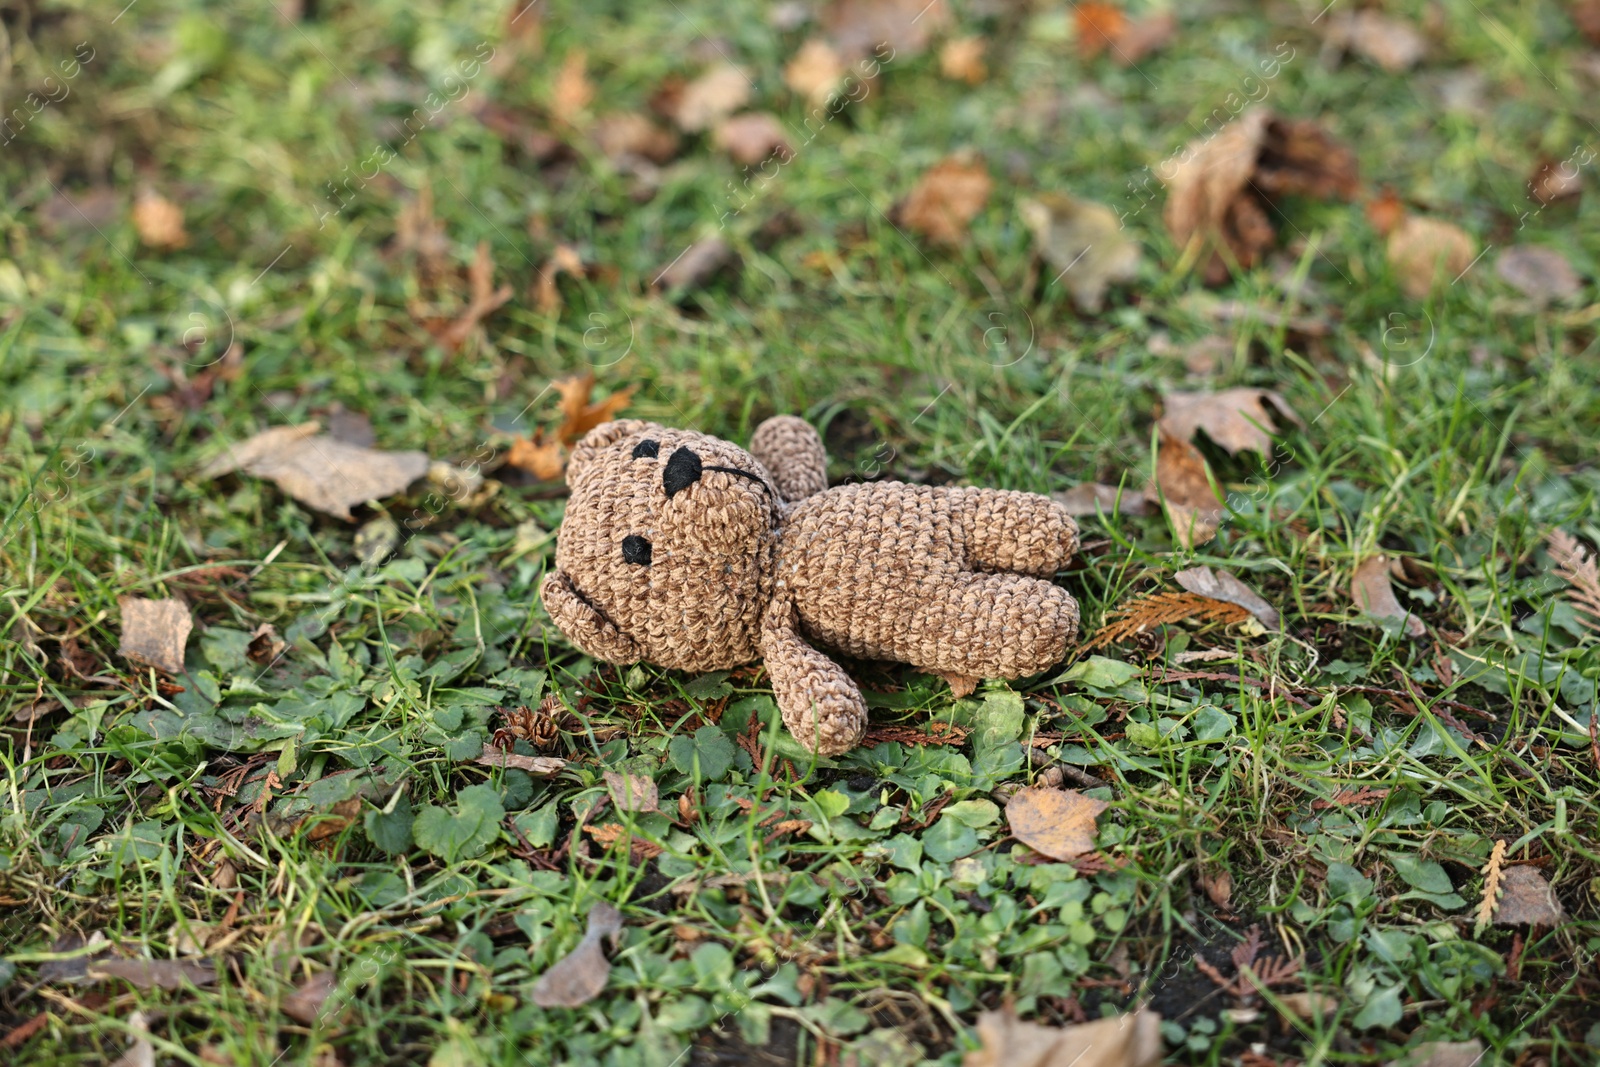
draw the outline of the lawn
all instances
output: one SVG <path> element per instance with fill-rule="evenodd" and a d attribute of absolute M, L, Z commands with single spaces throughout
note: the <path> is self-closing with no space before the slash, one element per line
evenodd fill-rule
<path fill-rule="evenodd" d="M 1423 1063 L 1440 1042 L 1477 1043 L 1450 1063 L 1583 1064 L 1600 1061 L 1600 584 L 1592 563 L 1600 536 L 1600 206 L 1600 12 L 1592 2 L 1227 3 L 1105 5 L 998 0 L 620 4 L 282 0 L 266 5 L 0 2 L 0 1059 L 29 1064 L 806 1064 L 999 1064 L 994 1026 L 1074 1027 L 1115 1014 L 1152 1011 L 1172 1063 L 1270 1065 Z M 539 603 L 566 502 L 559 464 L 584 375 L 603 410 L 744 441 L 767 415 L 799 413 L 824 432 L 832 482 L 886 479 L 1063 494 L 1086 483 L 1115 487 L 1080 515 L 1083 552 L 1057 579 L 1080 601 L 1083 649 L 1041 677 L 984 681 L 968 695 L 901 664 L 849 663 L 873 714 L 861 748 L 820 760 L 785 734 L 760 665 L 702 676 L 585 658 Z M 1269 233 L 1218 257 L 1173 236 L 1174 159 L 1233 145 L 1254 107 L 1270 108 L 1311 177 L 1251 201 Z M 418 478 L 329 509 L 217 460 L 260 431 L 315 421 L 344 443 L 407 454 Z M 1090 849 L 1052 857 L 1012 832 L 1013 800 L 1044 789 L 1103 803 Z M 1169 432 L 1184 395 L 1267 389 L 1263 417 L 1187 434 Z M 176 600 L 193 629 L 173 650 L 122 655 L 139 600 Z M 1232 573 L 1277 617 L 1192 591 L 1195 567 Z M 1099 220 L 1083 263 L 1041 231 L 1040 215 Z M 1176 463 L 1191 463 L 1215 536 L 1188 527 Z M 549 972 L 576 949 L 579 994 L 551 1007 Z"/>

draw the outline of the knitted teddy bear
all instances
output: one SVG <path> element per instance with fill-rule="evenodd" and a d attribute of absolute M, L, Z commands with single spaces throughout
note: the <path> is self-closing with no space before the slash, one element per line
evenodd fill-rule
<path fill-rule="evenodd" d="M 1077 526 L 1063 506 L 1042 495 L 982 488 L 932 487 L 884 481 L 826 487 L 826 455 L 816 429 L 794 416 L 775 416 L 758 426 L 748 452 L 712 436 L 630 419 L 604 423 L 584 436 L 570 455 L 567 477 L 571 492 L 556 549 L 556 568 L 542 581 L 541 596 L 551 618 L 579 649 L 598 659 L 620 664 L 642 661 L 698 673 L 763 660 L 784 722 L 802 744 L 824 756 L 844 753 L 860 742 L 868 718 L 860 690 L 822 647 L 862 659 L 899 661 L 947 677 L 1018 677 L 1037 673 L 1064 659 L 1079 624 L 1075 599 L 1050 581 L 1078 548 Z"/>

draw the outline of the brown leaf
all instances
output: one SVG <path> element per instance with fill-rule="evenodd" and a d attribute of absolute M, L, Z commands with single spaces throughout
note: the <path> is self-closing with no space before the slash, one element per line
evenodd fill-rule
<path fill-rule="evenodd" d="M 456 352 L 484 319 L 511 299 L 514 289 L 508 284 L 493 288 L 493 263 L 488 242 L 480 241 L 477 246 L 474 261 L 469 270 L 471 296 L 467 307 L 458 318 L 435 331 L 436 338 L 445 352 Z"/>
<path fill-rule="evenodd" d="M 1007 803 L 1006 814 L 1012 833 L 1016 838 L 1036 851 L 1057 860 L 1068 860 L 1094 849 L 1096 817 L 1110 806 L 1104 802 L 1090 798 L 1075 790 L 1032 788 L 1017 792 Z"/>
<path fill-rule="evenodd" d="M 613 420 L 620 411 L 626 407 L 634 391 L 632 386 L 615 391 L 599 402 L 590 403 L 594 380 L 592 371 L 553 383 L 561 398 L 560 407 L 563 420 L 558 432 L 561 440 L 570 445 L 601 424 Z"/>
<path fill-rule="evenodd" d="M 471 105 L 471 114 L 487 129 L 535 164 L 545 164 L 570 154 L 571 149 L 565 140 L 548 129 L 545 117 L 530 109 L 504 105 L 492 100 L 482 99 Z"/>
<path fill-rule="evenodd" d="M 1536 867 L 1522 865 L 1506 868 L 1501 879 L 1502 893 L 1494 914 L 1494 921 L 1500 925 L 1530 924 L 1554 927 L 1564 919 L 1563 910 L 1548 882 Z"/>
<path fill-rule="evenodd" d="M 1066 287 L 1077 307 L 1091 313 L 1100 311 L 1106 289 L 1113 284 L 1132 282 L 1137 276 L 1141 256 L 1139 245 L 1128 236 L 1114 211 L 1101 204 L 1079 200 L 1063 194 L 1045 193 L 1035 199 L 1023 199 L 1017 211 L 1033 236 L 1035 247 L 1056 273 L 1053 281 L 1059 281 Z"/>
<path fill-rule="evenodd" d="M 981 36 L 966 36 L 951 39 L 942 46 L 940 53 L 940 70 L 943 77 L 973 85 L 983 82 L 989 76 L 984 60 L 988 44 Z"/>
<path fill-rule="evenodd" d="M 261 623 L 253 633 L 247 647 L 247 657 L 250 661 L 259 665 L 265 665 L 275 662 L 286 648 L 286 644 L 278 635 L 274 626 L 269 623 Z"/>
<path fill-rule="evenodd" d="M 1421 1043 L 1400 1058 L 1391 1061 L 1386 1067 L 1487 1067 L 1484 1048 L 1478 1039 L 1462 1042 L 1452 1042 L 1434 1041 Z"/>
<path fill-rule="evenodd" d="M 1385 186 L 1375 198 L 1369 200 L 1365 208 L 1367 219 L 1380 236 L 1386 237 L 1398 227 L 1406 215 L 1405 207 L 1393 189 Z"/>
<path fill-rule="evenodd" d="M 153 248 L 171 250 L 183 248 L 190 242 L 184 227 L 183 209 L 177 204 L 149 190 L 139 192 L 132 210 L 132 220 L 141 243 Z"/>
<path fill-rule="evenodd" d="M 1224 512 L 1222 497 L 1211 483 L 1206 462 L 1196 446 L 1161 430 L 1156 468 L 1157 481 L 1163 505 L 1178 541 L 1189 549 L 1208 542 L 1215 536 Z"/>
<path fill-rule="evenodd" d="M 50 1014 L 46 1011 L 42 1011 L 29 1019 L 17 1025 L 0 1038 L 0 1049 L 12 1050 L 20 1047 L 43 1028 L 49 1020 Z"/>
<path fill-rule="evenodd" d="M 603 952 L 602 939 L 615 936 L 623 928 L 620 913 L 609 902 L 601 901 L 595 904 L 589 913 L 586 933 L 577 946 L 541 976 L 532 989 L 530 999 L 540 1007 L 578 1007 L 590 1001 L 602 991 L 609 976 L 610 966 Z"/>
<path fill-rule="evenodd" d="M 1065 506 L 1068 512 L 1075 517 L 1092 516 L 1103 512 L 1139 516 L 1148 514 L 1149 502 L 1142 490 L 1099 483 L 1082 483 L 1064 492 L 1052 493 L 1052 498 Z"/>
<path fill-rule="evenodd" d="M 1571 14 L 1575 25 L 1593 47 L 1600 48 L 1600 0 L 1575 0 L 1571 5 Z"/>
<path fill-rule="evenodd" d="M 949 686 L 952 697 L 959 699 L 969 696 L 975 691 L 981 678 L 975 676 L 965 675 L 953 672 L 933 671 L 934 675 L 946 681 Z"/>
<path fill-rule="evenodd" d="M 155 1067 L 155 1051 L 149 1039 L 149 1021 L 144 1011 L 136 1010 L 129 1015 L 128 1022 L 132 1042 L 120 1057 L 110 1067 Z"/>
<path fill-rule="evenodd" d="M 519 769 L 537 777 L 548 777 L 558 774 L 565 768 L 567 760 L 556 757 L 532 757 L 502 751 L 487 742 L 481 755 L 473 761 L 478 764 L 495 768 L 508 768 Z"/>
<path fill-rule="evenodd" d="M 1278 630 L 1279 613 L 1256 592 L 1229 572 L 1200 566 L 1177 572 L 1174 577 L 1178 584 L 1190 593 L 1237 605 L 1247 610 L 1269 630 Z"/>
<path fill-rule="evenodd" d="M 1185 441 L 1193 441 L 1199 430 L 1233 456 L 1244 450 L 1253 450 L 1264 457 L 1271 456 L 1272 434 L 1280 429 L 1275 414 L 1303 428 L 1304 422 L 1280 394 L 1270 390 L 1242 387 L 1211 393 L 1170 392 L 1163 399 L 1164 408 L 1160 423 L 1163 432 Z"/>
<path fill-rule="evenodd" d="M 557 74 L 552 88 L 551 103 L 551 114 L 558 121 L 569 125 L 573 125 L 594 98 L 596 90 L 587 75 L 587 53 L 581 49 L 575 49 L 567 54 Z"/>
<path fill-rule="evenodd" d="M 346 444 L 328 436 L 316 436 L 321 424 L 313 422 L 297 426 L 274 427 L 232 447 L 202 468 L 197 477 L 211 479 L 237 470 L 274 481 L 281 489 L 307 506 L 344 520 L 352 520 L 350 507 L 398 493 L 427 473 L 429 459 L 423 452 L 388 452 Z"/>
<path fill-rule="evenodd" d="M 593 141 L 601 153 L 615 165 L 634 157 L 642 158 L 656 164 L 665 164 L 677 155 L 680 145 L 679 136 L 671 130 L 657 124 L 644 115 L 631 112 L 620 112 L 606 115 L 597 120 L 591 134 Z"/>
<path fill-rule="evenodd" d="M 964 1055 L 963 1067 L 1156 1067 L 1162 1060 L 1161 1016 L 1145 1009 L 1058 1028 L 1018 1020 L 1010 1009 L 1001 1012 L 985 1011 L 978 1017 L 977 1031 L 981 1047 Z"/>
<path fill-rule="evenodd" d="M 122 619 L 122 631 L 119 654 L 129 659 L 152 666 L 169 674 L 181 674 L 184 669 L 184 651 L 193 623 L 188 605 L 176 599 L 155 600 L 124 595 L 118 601 Z"/>
<path fill-rule="evenodd" d="M 1352 197 L 1359 188 L 1354 154 L 1312 120 L 1293 121 L 1280 118 L 1264 107 L 1253 107 L 1212 135 L 1198 137 L 1158 169 L 1169 190 L 1162 217 L 1176 244 L 1186 247 L 1195 242 L 1213 251 L 1203 267 L 1207 284 L 1218 284 L 1228 276 L 1229 264 L 1220 252 L 1224 247 L 1241 268 L 1250 268 L 1276 238 L 1267 210 L 1274 197 L 1300 194 L 1319 198 Z"/>
<path fill-rule="evenodd" d="M 1405 630 L 1411 637 L 1420 637 L 1426 634 L 1426 627 L 1423 621 L 1400 605 L 1390 582 L 1390 562 L 1387 556 L 1378 554 L 1366 558 L 1356 567 L 1352 577 L 1351 596 L 1356 605 L 1363 613 L 1376 618 L 1404 619 Z"/>
<path fill-rule="evenodd" d="M 603 776 L 609 796 L 617 810 L 623 812 L 644 813 L 658 811 L 659 795 L 657 783 L 647 774 L 623 774 L 607 770 Z"/>
<path fill-rule="evenodd" d="M 726 119 L 716 125 L 711 140 L 716 147 L 728 153 L 736 163 L 754 166 L 773 156 L 786 163 L 794 155 L 781 122 L 770 112 L 745 112 Z"/>
<path fill-rule="evenodd" d="M 1311 991 L 1305 992 L 1280 994 L 1277 998 L 1278 1003 L 1290 1014 L 1307 1021 L 1332 1014 L 1339 1007 L 1336 997 L 1323 993 Z"/>
<path fill-rule="evenodd" d="M 820 38 L 811 38 L 804 43 L 784 68 L 784 81 L 786 86 L 812 104 L 822 104 L 841 85 L 848 70 L 847 63 L 827 41 Z"/>
<path fill-rule="evenodd" d="M 1567 300 L 1577 295 L 1581 288 L 1581 280 L 1565 256 L 1551 248 L 1533 245 L 1516 245 L 1502 251 L 1496 260 L 1496 273 L 1506 282 L 1540 305 Z"/>
<path fill-rule="evenodd" d="M 1077 34 L 1077 45 L 1080 56 L 1086 60 L 1093 59 L 1102 52 L 1115 47 L 1115 42 L 1127 26 L 1127 19 L 1122 9 L 1115 4 L 1094 0 L 1074 4 L 1074 18 Z"/>
<path fill-rule="evenodd" d="M 1230 908 L 1231 891 L 1233 884 L 1231 874 L 1226 868 L 1220 868 L 1210 874 L 1203 870 L 1197 873 L 1198 880 L 1204 892 L 1216 907 L 1226 913 Z"/>
<path fill-rule="evenodd" d="M 580 254 L 569 245 L 557 243 L 535 282 L 534 296 L 536 305 L 541 312 L 553 315 L 561 310 L 562 300 L 556 279 L 563 273 L 581 277 L 586 273 Z"/>
<path fill-rule="evenodd" d="M 1581 168 L 1573 165 L 1571 161 L 1557 162 L 1551 159 L 1543 159 L 1535 167 L 1527 182 L 1528 197 L 1542 206 L 1549 206 L 1571 200 L 1576 200 L 1581 196 L 1583 184 Z"/>
<path fill-rule="evenodd" d="M 1403 292 L 1412 299 L 1423 300 L 1436 288 L 1450 283 L 1468 269 L 1477 255 L 1476 242 L 1460 228 L 1444 220 L 1408 215 L 1388 238 L 1387 259 Z"/>
<path fill-rule="evenodd" d="M 984 208 L 994 184 L 981 158 L 958 153 L 936 164 L 925 173 L 898 210 L 899 221 L 909 228 L 943 244 L 958 245 L 965 238 L 970 222 Z"/>
<path fill-rule="evenodd" d="M 652 284 L 655 288 L 669 292 L 681 289 L 690 290 L 702 286 L 733 260 L 733 247 L 720 237 L 712 236 L 695 242 L 657 274 Z"/>
<path fill-rule="evenodd" d="M 819 20 L 836 49 L 847 61 L 863 57 L 875 51 L 886 52 L 896 61 L 913 58 L 925 51 L 931 38 L 951 22 L 951 14 L 944 0 L 833 0 L 823 12 Z"/>
<path fill-rule="evenodd" d="M 1421 32 L 1410 22 L 1372 9 L 1338 13 L 1328 20 L 1326 37 L 1329 44 L 1337 48 L 1346 48 L 1370 60 L 1389 73 L 1401 73 L 1416 65 L 1426 55 L 1427 43 Z"/>
<path fill-rule="evenodd" d="M 319 1020 L 329 997 L 336 987 L 336 973 L 330 969 L 318 972 L 302 983 L 292 992 L 283 998 L 279 1005 L 284 1014 L 307 1026 L 314 1026 Z"/>
<path fill-rule="evenodd" d="M 686 132 L 695 133 L 710 129 L 723 119 L 744 107 L 750 100 L 753 89 L 749 74 L 740 67 L 726 63 L 711 68 L 684 87 L 673 116 L 678 125 Z"/>
<path fill-rule="evenodd" d="M 208 959 L 129 959 L 117 957 L 105 957 L 88 962 L 86 975 L 89 980 L 119 979 L 141 989 L 177 990 L 189 985 L 198 986 L 213 986 L 217 980 L 215 962 Z"/>
<path fill-rule="evenodd" d="M 529 438 L 520 438 L 513 441 L 507 453 L 507 464 L 528 472 L 540 480 L 552 481 L 560 478 L 564 472 L 567 450 L 557 438 L 545 439 L 540 429 Z"/>
<path fill-rule="evenodd" d="M 1175 14 L 1171 11 L 1161 11 L 1128 22 L 1114 40 L 1112 54 L 1114 61 L 1123 66 L 1132 66 L 1147 56 L 1166 47 L 1176 37 L 1178 26 Z"/>

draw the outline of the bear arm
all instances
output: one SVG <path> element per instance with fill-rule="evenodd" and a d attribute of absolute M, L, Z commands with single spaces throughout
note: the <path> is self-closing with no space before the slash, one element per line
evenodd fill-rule
<path fill-rule="evenodd" d="M 614 663 L 633 663 L 643 658 L 637 644 L 578 592 L 567 574 L 559 570 L 548 572 L 541 586 L 541 598 L 547 612 L 560 630 L 583 652 L 595 658 Z"/>
<path fill-rule="evenodd" d="M 1064 505 L 1044 495 L 999 489 L 962 487 L 937 489 L 964 534 L 963 543 L 968 569 L 979 571 L 1006 572 L 1048 579 L 1064 567 L 1078 550 L 1078 526 Z"/>
<path fill-rule="evenodd" d="M 778 415 L 767 419 L 758 426 L 752 438 L 749 451 L 770 475 L 779 493 L 786 502 L 794 503 L 827 488 L 826 454 L 820 435 L 809 423 L 793 415 Z"/>
<path fill-rule="evenodd" d="M 799 743 L 825 757 L 845 753 L 859 744 L 868 718 L 861 692 L 842 667 L 809 644 L 799 632 L 793 603 L 774 601 L 763 618 L 760 645 L 776 700 L 786 726 Z"/>

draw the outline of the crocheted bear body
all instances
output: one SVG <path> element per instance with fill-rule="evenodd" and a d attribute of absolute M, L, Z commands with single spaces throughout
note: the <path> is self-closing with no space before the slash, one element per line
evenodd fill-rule
<path fill-rule="evenodd" d="M 748 453 L 721 439 L 631 419 L 605 423 L 575 447 L 567 469 L 572 496 L 558 537 L 556 563 L 540 589 L 547 610 L 560 629 L 585 653 L 618 664 L 643 660 L 690 671 L 715 670 L 764 659 L 784 722 L 800 741 L 827 756 L 858 744 L 868 716 L 858 687 L 818 645 L 862 659 L 894 660 L 948 676 L 1015 677 L 1036 673 L 1063 659 L 1077 631 L 1078 607 L 1070 594 L 1048 581 L 1077 550 L 1077 526 L 1062 506 L 1044 496 L 992 489 L 918 486 L 886 481 L 826 488 L 826 458 L 819 435 L 801 419 L 779 415 L 758 427 Z"/>

